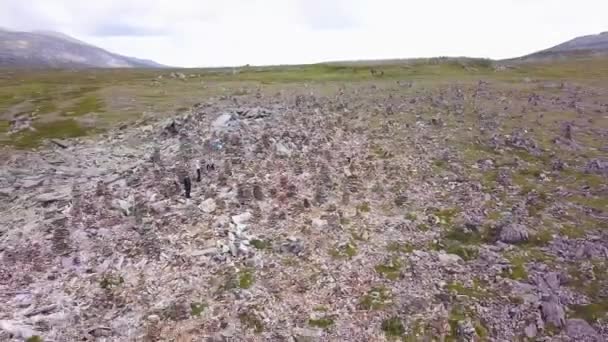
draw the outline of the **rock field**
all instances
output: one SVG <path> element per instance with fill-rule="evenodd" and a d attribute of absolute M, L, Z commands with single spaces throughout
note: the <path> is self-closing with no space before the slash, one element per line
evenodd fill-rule
<path fill-rule="evenodd" d="M 433 341 L 607 341 L 608 335 L 608 89 L 574 84 L 508 83 L 475 80 L 428 85 L 409 82 L 362 82 L 317 93 L 313 87 L 263 94 L 218 97 L 169 118 L 140 121 L 95 137 L 58 141 L 36 151 L 0 151 L 0 341 Z M 191 198 L 185 198 L 184 176 L 191 181 Z"/>

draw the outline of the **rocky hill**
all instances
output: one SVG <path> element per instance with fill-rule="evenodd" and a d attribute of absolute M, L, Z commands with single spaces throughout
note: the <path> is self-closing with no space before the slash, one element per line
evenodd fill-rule
<path fill-rule="evenodd" d="M 164 67 L 156 62 L 118 55 L 80 41 L 61 33 L 44 31 L 30 32 L 17 32 L 4 29 L 0 29 L 0 67 L 39 68 L 87 68 L 91 67 L 100 68 L 153 68 Z"/>
<path fill-rule="evenodd" d="M 524 60 L 545 60 L 562 59 L 574 57 L 604 56 L 608 56 L 608 32 L 603 32 L 603 33 L 578 37 L 558 45 L 520 58 Z"/>

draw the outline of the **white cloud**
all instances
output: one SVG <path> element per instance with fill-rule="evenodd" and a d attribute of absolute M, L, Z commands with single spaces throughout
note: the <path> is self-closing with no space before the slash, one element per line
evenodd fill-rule
<path fill-rule="evenodd" d="M 471 56 L 501 58 L 521 55 L 551 46 L 580 35 L 597 33 L 608 30 L 605 15 L 608 11 L 608 2 L 604 0 L 459 0 L 224 0 L 116 0 L 94 1 L 70 0 L 0 0 L 0 23 L 5 27 L 24 30 L 41 29 L 60 31 L 112 51 L 137 57 L 153 59 L 165 64 L 184 66 L 201 66 L 304 63 L 332 60 L 440 56 Z"/>

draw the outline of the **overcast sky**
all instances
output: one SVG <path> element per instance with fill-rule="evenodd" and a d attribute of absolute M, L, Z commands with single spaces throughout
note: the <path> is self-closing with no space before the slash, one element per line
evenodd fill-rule
<path fill-rule="evenodd" d="M 117 53 L 154 60 L 164 64 L 185 67 L 308 63 L 339 60 L 449 56 L 464 56 L 502 58 L 518 56 L 549 47 L 578 36 L 608 31 L 608 0 L 327 0 L 84 0 L 0 0 L 0 26 L 10 29 L 59 31 Z"/>

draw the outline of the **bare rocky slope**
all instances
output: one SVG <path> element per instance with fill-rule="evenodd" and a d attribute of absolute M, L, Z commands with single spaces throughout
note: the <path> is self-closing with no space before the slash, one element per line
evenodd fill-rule
<path fill-rule="evenodd" d="M 0 67 L 43 68 L 153 68 L 164 67 L 156 62 L 119 55 L 85 43 L 65 35 L 54 32 L 17 32 L 4 29 L 0 29 Z"/>
<path fill-rule="evenodd" d="M 522 60 L 545 60 L 566 59 L 574 57 L 591 57 L 604 56 L 608 55 L 608 32 L 603 32 L 599 34 L 578 37 L 558 45 L 520 58 Z"/>
<path fill-rule="evenodd" d="M 606 207 L 608 170 L 605 90 L 565 84 L 559 87 L 523 84 L 516 89 L 482 81 L 425 86 L 409 83 L 359 84 L 327 90 L 325 97 L 304 86 L 270 95 L 246 92 L 201 103 L 185 113 L 165 121 L 142 121 L 96 138 L 65 141 L 35 152 L 5 151 L 0 161 L 0 341 L 19 341 L 36 335 L 48 341 L 363 341 L 408 340 L 513 341 L 528 338 L 540 341 L 605 341 L 608 336 L 607 306 L 608 214 Z M 183 175 L 190 174 L 193 198 L 184 198 Z M 544 115 L 561 110 L 570 113 L 568 117 Z"/>

